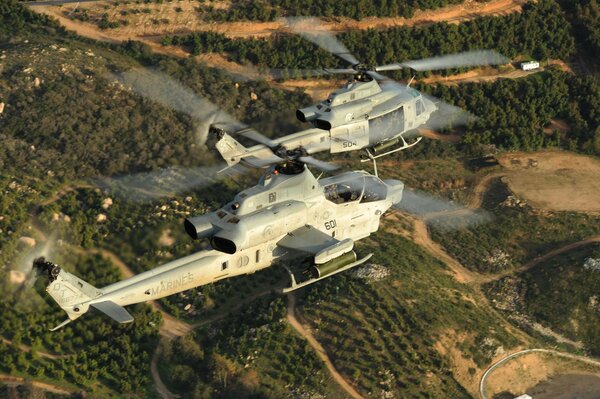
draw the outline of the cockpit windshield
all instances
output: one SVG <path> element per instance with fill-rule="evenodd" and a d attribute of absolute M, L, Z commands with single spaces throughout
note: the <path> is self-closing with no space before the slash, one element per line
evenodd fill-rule
<path fill-rule="evenodd" d="M 336 204 L 339 204 L 357 201 L 361 199 L 364 185 L 364 176 L 359 174 L 349 173 L 326 180 L 330 180 L 324 187 L 324 191 L 326 199 Z"/>
<path fill-rule="evenodd" d="M 385 199 L 387 195 L 387 187 L 382 181 L 377 178 L 373 176 L 368 176 L 364 178 L 365 183 L 363 195 L 361 199 L 361 203 L 371 202 L 378 201 Z"/>
<path fill-rule="evenodd" d="M 322 182 L 326 199 L 336 204 L 350 203 L 356 201 L 363 203 L 378 201 L 386 199 L 387 193 L 387 186 L 381 180 L 374 176 L 368 175 L 358 172 L 349 172 L 340 175 L 325 179 Z"/>

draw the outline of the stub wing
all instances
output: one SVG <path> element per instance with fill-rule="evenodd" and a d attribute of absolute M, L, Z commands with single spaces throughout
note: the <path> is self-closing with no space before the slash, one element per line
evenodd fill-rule
<path fill-rule="evenodd" d="M 350 239 L 340 241 L 317 229 L 310 225 L 306 225 L 287 234 L 284 238 L 279 241 L 277 245 L 281 247 L 314 256 L 315 263 L 320 264 L 328 261 L 339 256 L 352 251 L 354 242 Z"/>

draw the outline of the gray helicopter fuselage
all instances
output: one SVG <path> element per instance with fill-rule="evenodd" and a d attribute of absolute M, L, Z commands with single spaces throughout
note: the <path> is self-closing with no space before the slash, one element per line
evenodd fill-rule
<path fill-rule="evenodd" d="M 48 291 L 73 320 L 85 313 L 91 306 L 98 307 L 107 302 L 121 306 L 158 299 L 179 292 L 239 275 L 252 273 L 270 266 L 277 260 L 307 255 L 281 243 L 284 238 L 293 237 L 293 232 L 309 229 L 312 237 L 317 236 L 318 240 L 308 240 L 306 245 L 325 245 L 314 258 L 326 262 L 348 252 L 355 241 L 365 237 L 378 230 L 381 215 L 402 198 L 403 184 L 395 180 L 383 181 L 365 172 L 350 172 L 318 181 L 304 165 L 303 171 L 293 175 L 278 174 L 275 169 L 261 178 L 260 183 L 239 193 L 234 200 L 215 212 L 189 219 L 186 223 L 186 231 L 197 238 L 210 238 L 212 249 L 201 251 L 99 289 L 89 286 L 80 293 L 76 285 L 88 284 L 67 273 L 47 285 Z"/>
<path fill-rule="evenodd" d="M 425 124 L 436 109 L 435 104 L 410 87 L 399 88 L 398 85 L 379 85 L 376 80 L 366 82 L 350 82 L 343 88 L 333 93 L 321 103 L 297 111 L 298 118 L 312 123 L 315 127 L 271 140 L 274 144 L 289 149 L 302 148 L 309 154 L 325 151 L 332 153 L 338 153 L 358 150 L 375 146 L 392 140 Z M 252 167 L 257 167 L 255 160 L 266 160 L 272 156 L 272 149 L 261 143 L 250 147 L 244 147 L 229 135 L 224 135 L 215 145 L 230 167 L 240 162 Z"/>

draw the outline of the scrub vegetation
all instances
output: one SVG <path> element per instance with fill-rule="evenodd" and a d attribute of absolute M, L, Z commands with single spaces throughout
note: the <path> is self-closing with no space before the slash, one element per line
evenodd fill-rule
<path fill-rule="evenodd" d="M 155 172 L 164 168 L 215 165 L 218 159 L 196 142 L 197 127 L 190 117 L 140 97 L 120 85 L 112 74 L 141 66 L 154 68 L 171 76 L 239 118 L 271 136 L 299 130 L 293 111 L 311 101 L 302 91 L 275 90 L 266 82 L 241 82 L 191 59 L 176 59 L 154 54 L 142 43 L 100 44 L 65 31 L 55 22 L 11 0 L 0 2 L 0 188 L 0 315 L 0 373 L 48 382 L 96 397 L 154 397 L 149 365 L 159 343 L 160 315 L 145 304 L 128 308 L 137 321 L 121 327 L 102 315 L 91 313 L 55 333 L 47 331 L 66 317 L 43 291 L 41 280 L 32 290 L 9 282 L 20 255 L 32 251 L 28 237 L 55 243 L 51 259 L 98 287 L 122 279 L 120 270 L 96 251 L 110 250 L 137 273 L 207 246 L 190 241 L 181 228 L 181 219 L 212 209 L 252 182 L 256 176 L 222 179 L 197 189 L 141 202 L 134 191 L 115 191 L 104 178 L 134 173 Z M 511 327 L 483 304 L 483 298 L 473 287 L 456 283 L 443 264 L 400 235 L 383 230 L 358 245 L 361 252 L 375 252 L 374 260 L 391 273 L 383 282 L 364 282 L 348 272 L 299 292 L 297 312 L 324 347 L 342 376 L 365 396 L 446 397 L 472 397 L 443 346 L 459 352 L 474 376 L 496 356 L 521 344 Z M 311 393 L 315 398 L 344 396 L 312 348 L 285 321 L 285 299 L 268 291 L 286 281 L 282 268 L 275 268 L 186 292 L 161 301 L 164 310 L 197 326 L 189 336 L 162 343 L 159 371 L 169 388 L 187 398 L 232 397 L 273 398 Z M 432 141 L 380 163 L 383 171 L 406 180 L 408 185 L 465 203 L 470 186 L 487 172 L 464 168 L 463 161 L 473 156 L 504 151 L 557 147 L 598 154 L 598 82 L 592 79 L 549 70 L 520 80 L 445 87 L 419 87 L 480 116 L 457 143 Z M 427 27 L 344 33 L 341 38 L 365 62 L 379 63 L 482 47 L 492 47 L 512 57 L 568 58 L 580 47 L 584 29 L 593 30 L 595 2 L 582 0 L 575 12 L 586 16 L 573 31 L 561 9 L 551 0 L 528 3 L 520 15 L 481 18 L 461 25 L 435 24 Z M 529 207 L 500 206 L 509 194 L 503 182 L 496 181 L 485 196 L 483 207 L 494 215 L 494 222 L 448 233 L 440 227 L 430 227 L 433 238 L 468 268 L 488 273 L 509 270 L 566 243 L 598 233 L 600 218 L 579 213 L 541 212 Z M 598 352 L 597 314 L 590 310 L 596 275 L 578 269 L 584 254 L 567 254 L 515 277 L 524 294 L 519 311 Z M 179 39 L 166 39 L 197 52 L 228 52 L 233 59 L 270 67 L 300 68 L 336 65 L 334 59 L 297 37 L 283 36 L 274 41 L 225 39 L 217 35 L 200 34 Z M 361 18 L 374 12 L 367 3 L 265 1 L 259 5 L 291 14 L 310 13 Z M 571 130 L 546 134 L 542 131 L 554 117 L 564 119 Z M 378 11 L 387 15 L 410 15 L 391 0 Z M 511 255 L 508 263 L 490 263 L 498 248 Z M 406 2 L 406 7 L 438 7 L 450 2 Z M 575 295 L 567 287 L 591 283 Z M 490 286 L 494 294 L 507 282 L 503 280 Z M 597 248 L 591 248 L 590 256 L 598 258 Z M 354 157 L 342 158 L 343 162 L 357 162 Z M 395 160 L 407 167 L 398 171 Z M 559 277 L 551 269 L 565 270 Z"/>

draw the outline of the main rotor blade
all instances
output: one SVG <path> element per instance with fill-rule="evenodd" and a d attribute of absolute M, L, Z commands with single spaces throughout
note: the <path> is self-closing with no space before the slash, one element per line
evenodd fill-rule
<path fill-rule="evenodd" d="M 133 69 L 116 76 L 119 81 L 133 90 L 141 96 L 188 115 L 199 125 L 198 142 L 202 145 L 206 142 L 209 124 L 214 122 L 225 123 L 231 129 L 238 130 L 247 126 L 237 120 L 206 99 L 190 90 L 174 79 L 163 73 L 146 69 Z"/>
<path fill-rule="evenodd" d="M 187 168 L 175 166 L 148 172 L 97 179 L 93 183 L 99 187 L 110 191 L 128 200 L 139 202 L 151 201 L 159 198 L 173 196 L 190 190 L 208 186 L 238 172 L 237 169 L 229 168 L 224 164 Z"/>
<path fill-rule="evenodd" d="M 389 64 L 375 67 L 375 71 L 385 71 L 402 69 L 407 67 L 419 71 L 423 71 L 444 69 L 461 67 L 485 65 L 495 65 L 508 63 L 511 60 L 492 50 L 475 50 L 460 53 L 445 55 L 416 60 L 408 61 L 400 63 Z"/>
<path fill-rule="evenodd" d="M 300 161 L 313 166 L 323 171 L 328 172 L 334 171 L 338 169 L 339 167 L 323 161 L 321 161 L 311 156 L 303 156 L 298 158 Z"/>
<path fill-rule="evenodd" d="M 356 65 L 360 63 L 349 51 L 330 31 L 326 30 L 322 23 L 322 21 L 316 18 L 289 17 L 283 19 L 283 23 L 287 25 L 291 30 L 324 49 L 341 58 L 351 65 Z"/>
<path fill-rule="evenodd" d="M 480 209 L 476 210 L 468 208 L 446 199 L 435 197 L 422 191 L 413 189 L 405 188 L 402 200 L 395 207 L 400 210 L 418 217 L 439 228 L 447 230 L 454 230 L 491 221 L 493 216 L 488 212 Z"/>
<path fill-rule="evenodd" d="M 436 111 L 432 113 L 429 120 L 421 127 L 436 131 L 447 128 L 453 128 L 465 125 L 476 120 L 478 118 L 471 113 L 458 107 L 445 102 L 433 96 L 423 94 L 424 98 L 432 103 L 437 107 Z"/>
<path fill-rule="evenodd" d="M 234 132 L 244 137 L 246 137 L 254 141 L 264 145 L 272 149 L 279 147 L 279 144 L 266 136 L 253 129 L 245 129 L 236 132 Z"/>

